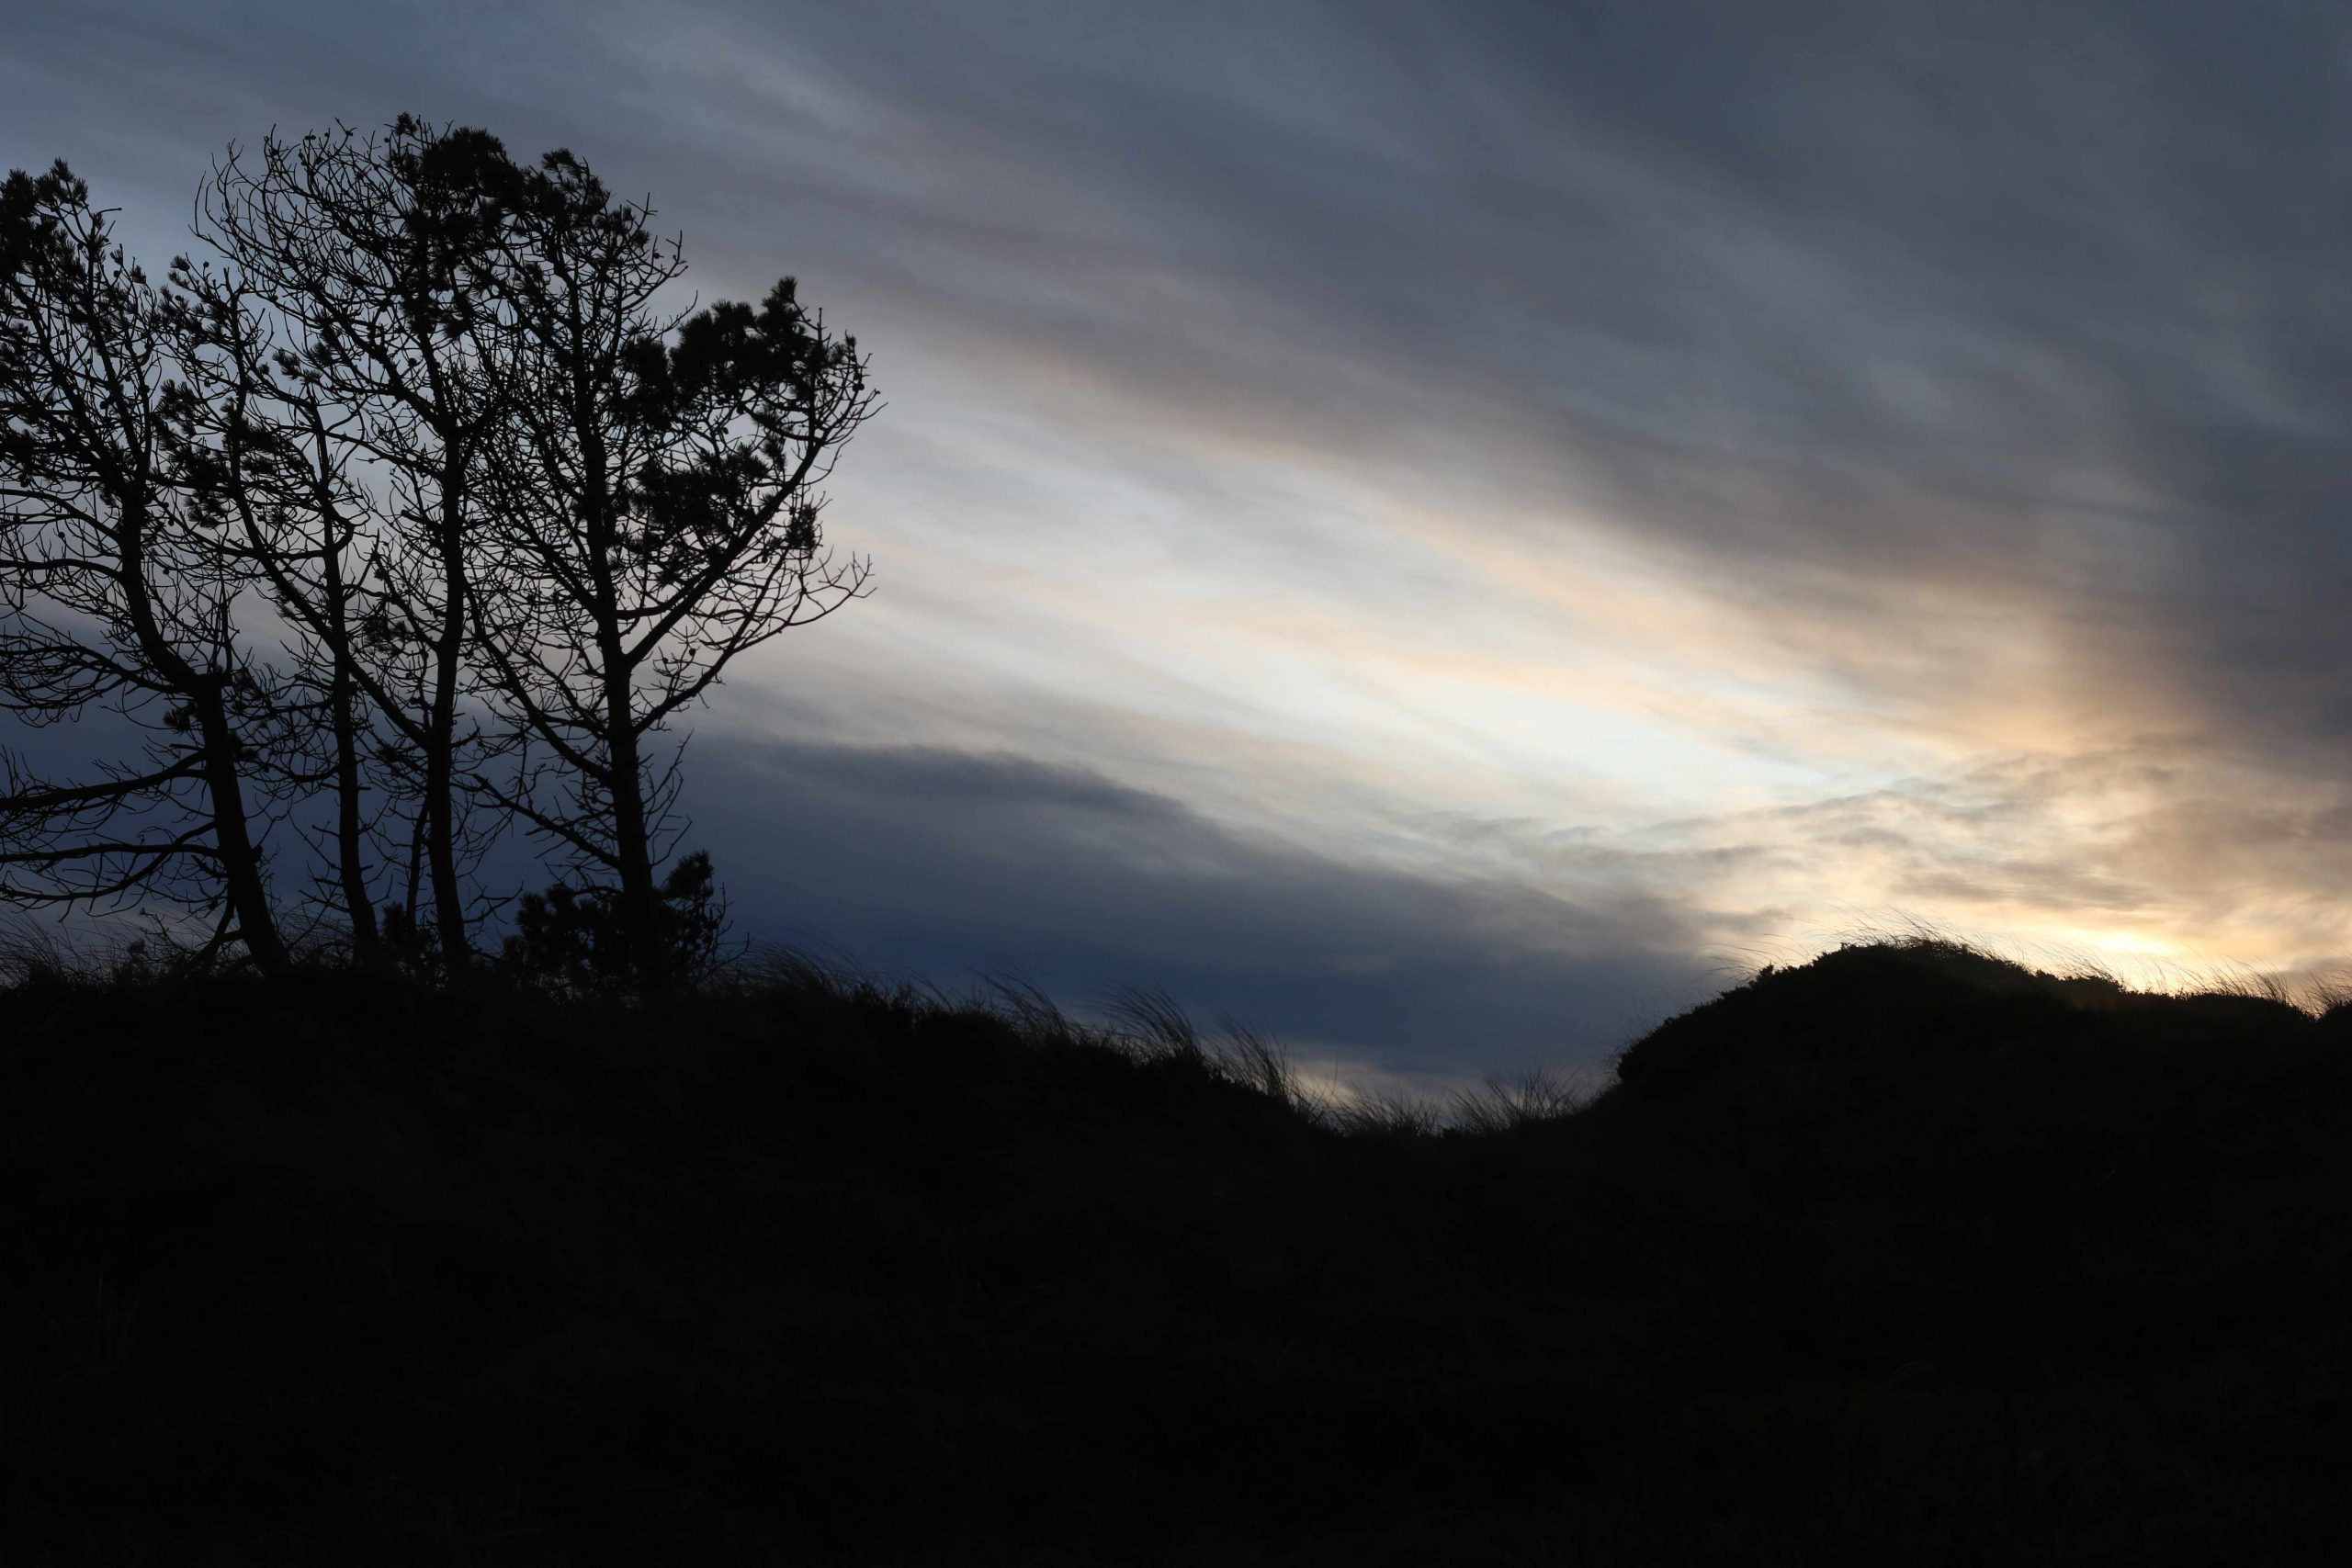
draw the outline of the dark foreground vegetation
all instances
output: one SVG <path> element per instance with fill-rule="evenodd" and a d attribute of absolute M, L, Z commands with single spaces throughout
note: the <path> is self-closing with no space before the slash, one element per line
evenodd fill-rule
<path fill-rule="evenodd" d="M 1218 1055 L 1167 1020 L 1114 1045 L 1035 1006 L 960 1007 L 787 970 L 650 1004 L 573 1003 L 479 977 L 447 991 L 338 972 L 108 985 L 34 975 L 0 999 L 0 1509 L 20 1563 L 1368 1563 L 2316 1561 L 2349 1536 L 2336 1465 L 2352 1394 L 2352 1020 L 2239 997 L 2151 998 L 1918 943 L 1847 950 L 1742 987 L 1634 1045 L 1617 1087 L 1583 1110 L 1492 1100 L 1474 1128 L 1318 1112 L 1250 1054 Z"/>

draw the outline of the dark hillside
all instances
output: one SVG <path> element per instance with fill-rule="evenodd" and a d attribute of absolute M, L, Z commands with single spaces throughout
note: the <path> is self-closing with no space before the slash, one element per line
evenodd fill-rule
<path fill-rule="evenodd" d="M 2351 1539 L 2329 1458 L 2352 1425 L 2352 1073 L 2346 1021 L 2238 998 L 2147 998 L 1933 946 L 1851 949 L 1759 979 L 1661 1027 L 1624 1056 L 1622 1083 L 1586 1111 L 1444 1134 L 1322 1118 L 1181 1044 L 1119 1052 L 1063 1026 L 792 977 L 656 1005 L 560 1001 L 517 989 L 456 995 L 347 973 L 149 987 L 26 983 L 0 999 L 0 1507 L 25 1562 L 65 1563 L 1061 1562 L 1819 1562 L 1856 1551 L 1904 1562 L 2289 1561 Z"/>

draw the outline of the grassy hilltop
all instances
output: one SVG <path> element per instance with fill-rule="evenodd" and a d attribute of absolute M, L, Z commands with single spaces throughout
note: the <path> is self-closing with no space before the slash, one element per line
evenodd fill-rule
<path fill-rule="evenodd" d="M 1495 1103 L 1470 1127 L 1318 1111 L 1261 1055 L 1218 1055 L 1172 1024 L 1116 1043 L 1034 1009 L 985 1010 L 792 973 L 660 1002 L 570 1001 L 498 985 L 460 993 L 343 972 L 134 986 L 33 977 L 0 1002 L 0 1516 L 23 1563 L 1045 1563 L 1814 1562 L 1862 1551 L 1896 1562 L 2281 1561 L 2352 1540 L 2331 1456 L 2352 1425 L 2352 1017 L 2235 997 L 2147 997 L 1927 943 L 1849 949 L 1756 980 L 1664 1025 L 1626 1052 L 1618 1084 L 1589 1106 Z"/>

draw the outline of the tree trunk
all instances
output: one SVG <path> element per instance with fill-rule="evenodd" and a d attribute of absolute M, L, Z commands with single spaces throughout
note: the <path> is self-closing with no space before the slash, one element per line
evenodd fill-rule
<path fill-rule="evenodd" d="M 661 935 L 633 689 L 634 668 L 625 654 L 626 637 L 613 568 L 616 541 L 606 446 L 594 384 L 595 373 L 575 319 L 570 340 L 574 425 L 581 440 L 585 487 L 582 517 L 593 600 L 594 635 L 600 663 L 615 871 L 618 879 L 616 927 L 632 976 L 643 990 L 665 989 L 670 964 Z"/>
<path fill-rule="evenodd" d="M 669 978 L 669 956 L 661 936 L 659 898 L 654 881 L 638 733 L 635 727 L 630 688 L 625 677 L 616 681 L 607 676 L 605 695 L 616 871 L 618 880 L 617 927 L 631 969 L 645 989 L 663 989 Z M 617 662 L 618 637 L 612 637 L 609 657 Z"/>
<path fill-rule="evenodd" d="M 195 699 L 215 841 L 226 898 L 243 941 L 256 967 L 268 974 L 288 967 L 291 959 L 276 924 L 262 873 L 258 849 L 252 838 L 243 795 L 238 743 L 217 687 Z"/>
<path fill-rule="evenodd" d="M 331 717 L 335 752 L 336 835 L 338 875 L 350 924 L 355 956 L 371 957 L 379 946 L 379 935 L 367 875 L 354 677 L 352 671 L 351 633 L 345 616 L 345 589 L 341 570 L 340 546 L 330 536 L 323 556 L 333 635 L 329 651 L 332 665 Z"/>
<path fill-rule="evenodd" d="M 352 692 L 345 656 L 336 652 L 332 720 L 334 731 L 337 807 L 336 842 L 339 878 L 356 956 L 373 956 L 379 945 L 379 930 L 368 881 L 360 795 L 362 790 Z"/>
<path fill-rule="evenodd" d="M 243 751 L 230 720 L 226 697 L 227 675 L 201 670 L 181 656 L 164 634 L 147 584 L 147 532 L 152 513 L 144 504 L 126 504 L 111 536 L 119 557 L 111 570 L 141 657 L 187 700 L 196 724 L 225 901 L 254 964 L 266 973 L 285 969 L 291 960 L 275 921 L 257 849 L 252 838 L 242 790 Z"/>
<path fill-rule="evenodd" d="M 444 472 L 441 490 L 440 529 L 444 597 L 443 624 L 435 647 L 435 691 L 428 722 L 424 811 L 428 870 L 432 886 L 437 931 L 446 963 L 453 969 L 465 967 L 471 955 L 458 863 L 454 770 L 457 690 L 464 642 L 466 575 L 460 531 L 463 482 L 453 456 Z"/>
<path fill-rule="evenodd" d="M 453 801 L 453 765 L 448 733 L 437 733 L 428 752 L 424 811 L 427 870 L 435 908 L 435 929 L 446 961 L 452 968 L 463 968 L 469 960 L 470 952 L 457 865 Z"/>

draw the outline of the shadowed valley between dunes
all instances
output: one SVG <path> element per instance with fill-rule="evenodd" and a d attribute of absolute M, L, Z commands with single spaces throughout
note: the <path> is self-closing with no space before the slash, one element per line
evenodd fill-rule
<path fill-rule="evenodd" d="M 1204 1043 L 1168 1012 L 1104 1031 L 1017 997 L 967 1004 L 786 965 L 649 1001 L 566 999 L 487 972 L 444 989 L 348 970 L 163 980 L 28 972 L 0 998 L 1 1258 L 0 1504 L 28 1563 L 183 1563 L 1698 1562 L 2113 1562 L 2310 1557 L 2347 1534 L 2330 1463 L 2352 1393 L 2352 1016 L 2236 996 L 2147 996 L 1918 942 L 1849 948 L 1743 985 L 1636 1042 L 1598 1099 L 1496 1095 L 1452 1120 L 1315 1104 L 1260 1045 Z"/>

